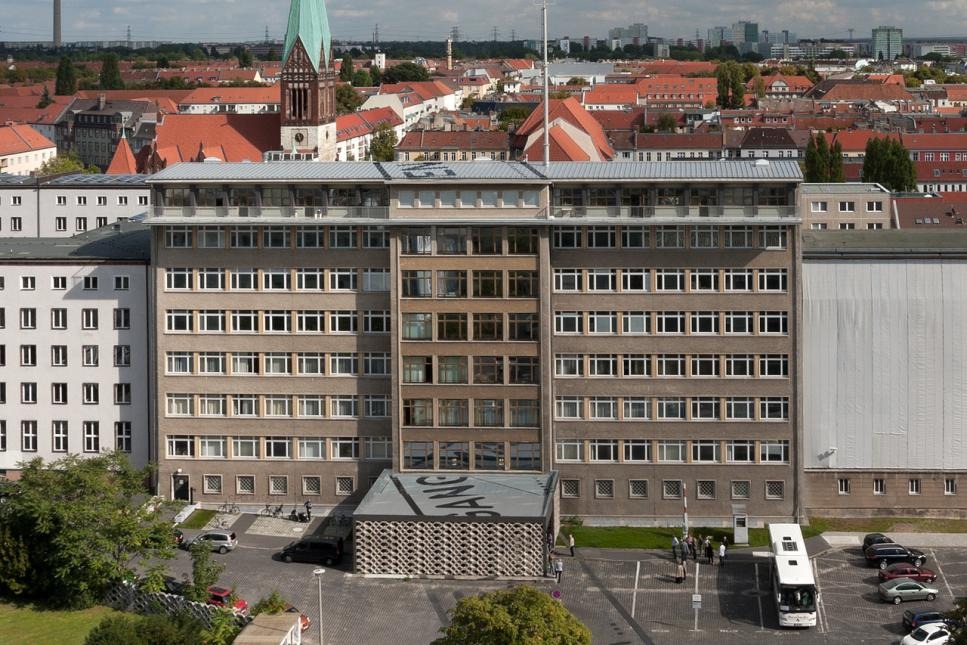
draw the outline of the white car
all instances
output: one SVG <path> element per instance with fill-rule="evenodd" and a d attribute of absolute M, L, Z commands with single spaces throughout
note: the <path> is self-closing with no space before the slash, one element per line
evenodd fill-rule
<path fill-rule="evenodd" d="M 929 623 L 916 629 L 902 639 L 899 645 L 943 645 L 947 643 L 950 637 L 950 633 L 948 627 L 942 623 Z"/>

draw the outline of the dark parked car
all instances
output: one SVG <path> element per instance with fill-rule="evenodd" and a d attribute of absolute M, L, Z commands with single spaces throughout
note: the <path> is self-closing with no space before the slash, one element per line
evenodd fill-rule
<path fill-rule="evenodd" d="M 164 591 L 167 593 L 177 595 L 184 595 L 188 583 L 176 579 L 169 576 L 164 577 Z"/>
<path fill-rule="evenodd" d="M 909 578 L 921 582 L 934 582 L 938 575 L 930 569 L 919 567 L 905 563 L 894 563 L 879 571 L 879 577 L 880 581 L 884 581 L 896 578 Z"/>
<path fill-rule="evenodd" d="M 920 568 L 926 560 L 926 556 L 923 552 L 913 549 L 909 549 L 900 545 L 892 543 L 886 543 L 870 546 L 865 553 L 866 559 L 868 564 L 884 569 L 891 564 L 898 563 L 910 563 Z"/>
<path fill-rule="evenodd" d="M 295 561 L 331 565 L 339 563 L 343 555 L 343 549 L 342 540 L 310 537 L 293 542 L 283 548 L 278 556 L 285 562 L 291 562 Z"/>
<path fill-rule="evenodd" d="M 865 553 L 870 546 L 881 544 L 891 544 L 895 542 L 892 539 L 881 533 L 870 533 L 865 536 L 863 542 L 863 552 Z"/>
<path fill-rule="evenodd" d="M 916 610 L 906 610 L 903 615 L 902 623 L 906 631 L 911 631 L 925 624 L 942 622 L 953 627 L 959 627 L 959 623 L 956 619 L 948 618 L 944 612 L 933 610 L 920 611 Z"/>

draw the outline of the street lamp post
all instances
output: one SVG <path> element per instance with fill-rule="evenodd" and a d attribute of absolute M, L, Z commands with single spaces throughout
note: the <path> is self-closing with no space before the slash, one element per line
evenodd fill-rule
<path fill-rule="evenodd" d="M 322 577 L 326 570 L 322 568 L 313 569 L 313 574 L 316 578 L 318 583 L 318 605 L 319 613 L 318 617 L 319 639 L 320 645 L 324 645 L 324 632 L 322 614 L 323 607 L 322 606 Z"/>

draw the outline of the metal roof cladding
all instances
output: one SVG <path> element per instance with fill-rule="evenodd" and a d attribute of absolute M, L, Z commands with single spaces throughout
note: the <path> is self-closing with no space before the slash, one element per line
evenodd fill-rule
<path fill-rule="evenodd" d="M 459 181 L 540 183 L 558 181 L 687 181 L 691 182 L 748 181 L 801 181 L 803 177 L 799 164 L 793 160 L 736 160 L 644 162 L 553 162 L 547 166 L 522 162 L 499 161 L 445 162 L 347 162 L 181 163 L 167 168 L 147 179 L 148 183 L 245 181 L 267 183 L 280 182 L 394 182 L 407 183 Z"/>
<path fill-rule="evenodd" d="M 137 186 L 146 185 L 149 176 L 140 174 L 126 175 L 86 174 L 76 174 L 58 177 L 47 182 L 48 185 L 79 186 L 127 185 Z"/>

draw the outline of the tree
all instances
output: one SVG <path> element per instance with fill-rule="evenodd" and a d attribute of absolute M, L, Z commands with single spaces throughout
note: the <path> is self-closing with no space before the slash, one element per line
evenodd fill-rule
<path fill-rule="evenodd" d="M 530 115 L 530 111 L 521 107 L 511 107 L 502 111 L 499 116 L 499 129 L 507 131 L 513 126 L 515 129 Z"/>
<path fill-rule="evenodd" d="M 444 635 L 433 641 L 434 645 L 526 645 L 542 643 L 555 643 L 563 645 L 588 645 L 592 642 L 590 630 L 575 617 L 559 602 L 533 587 L 522 586 L 511 590 L 502 590 L 461 599 L 451 613 L 451 624 L 441 630 Z"/>
<path fill-rule="evenodd" d="M 186 597 L 197 602 L 205 602 L 208 597 L 208 588 L 217 583 L 219 577 L 224 569 L 224 565 L 213 560 L 210 545 L 202 540 L 191 545 L 190 552 L 192 563 L 192 582 L 186 589 Z"/>
<path fill-rule="evenodd" d="M 362 105 L 363 101 L 362 97 L 355 91 L 351 85 L 347 84 L 341 84 L 336 86 L 336 105 L 338 114 L 344 114 L 354 112 Z"/>
<path fill-rule="evenodd" d="M 352 56 L 348 53 L 343 57 L 340 69 L 339 76 L 340 80 L 344 82 L 350 82 L 352 79 L 354 66 Z"/>
<path fill-rule="evenodd" d="M 262 613 L 273 614 L 278 614 L 284 612 L 287 604 L 280 595 L 277 590 L 273 590 L 269 596 L 261 598 L 250 610 L 250 615 L 254 617 Z"/>
<path fill-rule="evenodd" d="M 373 85 L 371 77 L 369 73 L 366 69 L 360 69 L 353 74 L 352 83 L 353 87 L 370 87 Z"/>
<path fill-rule="evenodd" d="M 575 76 L 570 78 L 565 85 L 572 86 L 583 86 L 587 84 L 584 78 Z"/>
<path fill-rule="evenodd" d="M 428 71 L 423 67 L 414 63 L 406 62 L 387 68 L 383 73 L 383 83 L 417 82 L 428 80 L 429 76 Z"/>
<path fill-rule="evenodd" d="M 955 619 L 959 626 L 954 627 L 952 631 L 951 638 L 947 641 L 948 645 L 967 645 L 967 598 L 960 598 L 956 603 L 953 609 L 947 613 L 947 617 Z"/>
<path fill-rule="evenodd" d="M 95 166 L 84 166 L 84 164 L 74 152 L 68 152 L 48 160 L 38 169 L 37 174 L 41 176 L 68 173 L 97 174 L 101 171 Z"/>
<path fill-rule="evenodd" d="M 173 616 L 161 615 L 152 615 L 142 616 L 127 614 L 120 614 L 106 617 L 90 631 L 84 641 L 85 645 L 114 645 L 121 643 L 128 645 L 152 645 L 158 643 L 179 643 L 179 645 L 202 645 L 206 642 L 202 636 L 204 627 L 201 623 L 185 614 L 177 614 Z"/>
<path fill-rule="evenodd" d="M 837 141 L 830 150 L 829 159 L 829 182 L 841 183 L 845 182 L 845 174 L 843 164 L 843 152 L 842 145 Z"/>
<path fill-rule="evenodd" d="M 761 99 L 765 98 L 766 94 L 765 82 L 761 75 L 755 75 L 754 87 L 755 95 L 757 99 Z"/>
<path fill-rule="evenodd" d="M 44 108 L 50 105 L 53 101 L 50 95 L 48 86 L 44 85 L 42 96 L 40 100 L 37 105 L 37 108 L 40 109 Z"/>
<path fill-rule="evenodd" d="M 381 123 L 376 128 L 370 145 L 369 154 L 370 158 L 374 161 L 382 161 L 386 162 L 394 160 L 395 156 L 395 148 L 398 142 L 396 134 L 392 127 L 385 123 Z"/>
<path fill-rule="evenodd" d="M 911 191 L 916 189 L 916 170 L 908 152 L 899 140 L 876 137 L 869 140 L 866 147 L 862 173 L 863 181 L 877 183 L 892 191 Z"/>
<path fill-rule="evenodd" d="M 745 81 L 745 73 L 742 66 L 733 61 L 718 64 L 716 69 L 717 89 L 717 103 L 723 108 L 741 109 L 744 105 Z"/>
<path fill-rule="evenodd" d="M 75 68 L 67 56 L 62 56 L 57 67 L 55 89 L 55 94 L 61 96 L 66 96 L 73 95 L 77 90 L 77 81 Z"/>
<path fill-rule="evenodd" d="M 816 155 L 817 163 L 816 172 L 818 177 L 817 181 L 824 182 L 829 182 L 830 169 L 829 148 L 826 138 L 821 132 L 815 135 L 816 140 Z"/>
<path fill-rule="evenodd" d="M 371 80 L 373 86 L 379 86 L 382 81 L 382 73 L 379 67 L 375 65 L 371 65 L 369 68 L 369 72 Z"/>
<path fill-rule="evenodd" d="M 656 122 L 656 129 L 660 132 L 673 132 L 677 129 L 678 123 L 674 115 L 667 113 L 663 113 L 658 115 Z"/>
<path fill-rule="evenodd" d="M 105 90 L 124 89 L 124 84 L 120 74 L 118 54 L 112 53 L 107 53 L 102 58 L 102 66 L 99 78 L 99 88 Z"/>
<path fill-rule="evenodd" d="M 244 48 L 239 48 L 237 55 L 238 64 L 240 68 L 251 68 L 254 62 L 253 57 L 250 51 Z"/>
<path fill-rule="evenodd" d="M 731 107 L 734 109 L 742 109 L 745 105 L 744 97 L 745 91 L 745 81 L 741 66 L 734 65 L 734 70 L 731 75 L 730 79 L 731 87 Z"/>
<path fill-rule="evenodd" d="M 0 592 L 47 600 L 55 605 L 86 606 L 97 600 L 109 585 L 134 577 L 136 569 L 149 560 L 173 556 L 173 545 L 170 524 L 162 515 L 163 507 L 159 504 L 144 504 L 149 492 L 145 484 L 150 478 L 150 469 L 135 469 L 123 454 L 107 453 L 85 459 L 72 455 L 51 463 L 38 458 L 24 463 L 19 481 L 0 481 L 0 525 L 6 528 L 3 539 L 9 545 L 18 543 L 23 546 L 26 561 L 11 567 L 0 568 Z"/>
<path fill-rule="evenodd" d="M 164 56 L 160 56 L 156 62 L 156 67 L 160 69 L 166 69 L 170 66 L 170 62 L 168 58 Z"/>

